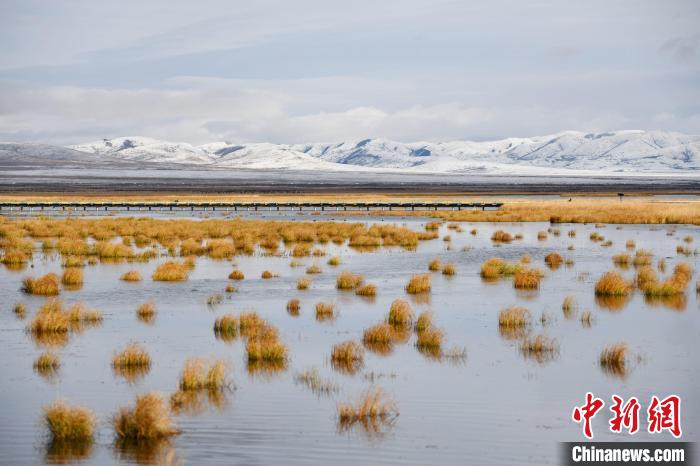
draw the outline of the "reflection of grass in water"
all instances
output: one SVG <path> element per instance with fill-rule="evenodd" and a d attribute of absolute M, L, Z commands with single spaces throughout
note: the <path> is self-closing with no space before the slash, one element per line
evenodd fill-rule
<path fill-rule="evenodd" d="M 284 372 L 287 368 L 287 360 L 261 360 L 248 361 L 246 368 L 249 375 L 255 377 L 270 378 Z"/>
<path fill-rule="evenodd" d="M 618 311 L 622 310 L 626 306 L 630 299 L 629 296 L 610 296 L 596 295 L 595 300 L 596 304 L 602 309 L 610 311 Z"/>
<path fill-rule="evenodd" d="M 661 306 L 671 310 L 680 311 L 684 311 L 687 306 L 687 296 L 684 294 L 675 294 L 677 295 L 659 296 L 645 296 L 645 303 L 651 306 Z"/>
<path fill-rule="evenodd" d="M 628 352 L 628 345 L 624 342 L 619 342 L 604 348 L 599 357 L 599 364 L 604 373 L 613 377 L 621 379 L 625 379 L 628 373 L 629 366 L 627 358 Z"/>
<path fill-rule="evenodd" d="M 524 338 L 520 345 L 520 352 L 526 359 L 530 359 L 542 364 L 553 361 L 558 355 L 558 345 L 556 341 L 544 335 L 538 335 L 533 338 L 529 337 Z"/>
<path fill-rule="evenodd" d="M 386 434 L 393 425 L 395 420 L 398 415 L 395 404 L 392 398 L 379 388 L 370 388 L 362 394 L 356 403 L 339 403 L 337 407 L 338 413 L 338 429 L 341 433 L 346 432 L 353 428 L 360 428 L 368 437 L 372 438 L 381 437 Z"/>
<path fill-rule="evenodd" d="M 159 466 L 175 466 L 184 464 L 176 458 L 175 451 L 170 441 L 165 437 L 160 439 L 156 439 L 136 441 L 131 440 L 119 439 L 114 443 L 113 452 L 116 459 L 121 462 L 136 464 L 142 466 L 158 465 Z"/>
<path fill-rule="evenodd" d="M 83 441 L 61 440 L 53 439 L 45 445 L 45 452 L 44 461 L 48 464 L 62 465 L 67 464 L 74 464 L 89 459 L 93 452 L 93 441 Z"/>
<path fill-rule="evenodd" d="M 203 413 L 207 408 L 211 407 L 218 411 L 224 411 L 230 404 L 228 396 L 229 391 L 228 387 L 223 389 L 186 390 L 188 391 L 179 390 L 171 395 L 170 400 L 170 407 L 174 414 L 182 414 L 197 415 Z"/>
<path fill-rule="evenodd" d="M 54 352 L 46 351 L 39 356 L 33 363 L 33 368 L 37 374 L 49 381 L 54 381 L 57 377 L 60 366 L 60 359 Z"/>
<path fill-rule="evenodd" d="M 331 364 L 334 369 L 340 372 L 352 375 L 361 369 L 364 364 L 364 353 L 362 347 L 356 342 L 350 340 L 334 345 L 331 354 Z"/>

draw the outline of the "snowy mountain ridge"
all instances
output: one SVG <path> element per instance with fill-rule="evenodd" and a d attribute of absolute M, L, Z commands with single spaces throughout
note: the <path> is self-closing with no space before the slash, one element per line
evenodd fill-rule
<path fill-rule="evenodd" d="M 549 170 L 616 173 L 620 174 L 659 173 L 700 175 L 700 136 L 672 132 L 627 130 L 602 133 L 588 133 L 568 131 L 546 136 L 479 142 L 467 141 L 402 143 L 384 139 L 368 139 L 335 143 L 288 144 L 259 143 L 241 144 L 217 142 L 200 145 L 164 141 L 142 137 L 124 137 L 70 146 L 58 149 L 102 161 L 115 162 L 121 161 L 196 165 L 202 168 L 234 169 L 239 168 L 349 171 L 402 171 L 428 173 L 499 173 L 548 174 Z M 25 146 L 14 151 L 15 158 L 32 151 Z M 41 154 L 49 152 L 48 146 L 42 145 Z M 0 146 L 0 157 L 4 150 Z"/>

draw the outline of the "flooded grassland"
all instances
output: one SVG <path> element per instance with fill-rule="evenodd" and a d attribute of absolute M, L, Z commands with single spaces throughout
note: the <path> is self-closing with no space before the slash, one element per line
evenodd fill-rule
<path fill-rule="evenodd" d="M 244 219 L 92 218 L 0 218 L 1 369 L 0 464 L 19 464 L 83 462 L 87 464 L 274 464 L 278 463 L 397 464 L 556 464 L 559 442 L 582 440 L 581 426 L 571 421 L 571 412 L 589 390 L 607 401 L 612 394 L 645 400 L 674 393 L 683 397 L 683 440 L 698 440 L 700 373 L 696 352 L 700 323 L 697 289 L 698 226 L 673 225 L 440 222 L 413 217 L 250 216 Z M 609 432 L 606 415 L 594 418 L 596 440 L 629 440 L 629 436 Z M 670 435 L 638 432 L 633 439 L 672 440 Z"/>

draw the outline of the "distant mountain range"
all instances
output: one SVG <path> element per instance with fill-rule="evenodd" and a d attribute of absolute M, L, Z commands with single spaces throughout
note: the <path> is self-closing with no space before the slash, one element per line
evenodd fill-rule
<path fill-rule="evenodd" d="M 55 166 L 67 165 L 92 167 L 155 164 L 169 167 L 186 165 L 190 168 L 347 171 L 404 171 L 416 173 L 505 174 L 547 175 L 554 172 L 632 175 L 649 173 L 666 174 L 700 175 L 700 137 L 673 132 L 628 130 L 602 133 L 564 132 L 552 135 L 527 138 L 512 138 L 483 142 L 459 141 L 437 143 L 423 142 L 404 143 L 381 139 L 370 139 L 338 143 L 278 144 L 266 143 L 234 144 L 218 142 L 201 145 L 168 142 L 142 137 L 124 137 L 64 147 L 39 144 L 0 143 L 0 162 L 31 166 L 51 163 Z"/>

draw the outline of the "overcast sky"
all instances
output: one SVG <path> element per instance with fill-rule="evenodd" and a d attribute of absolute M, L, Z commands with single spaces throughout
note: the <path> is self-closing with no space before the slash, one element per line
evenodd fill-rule
<path fill-rule="evenodd" d="M 196 143 L 224 140 L 232 142 L 281 142 L 340 141 L 379 136 L 401 141 L 470 139 L 479 140 L 548 134 L 565 130 L 602 131 L 624 129 L 658 129 L 700 134 L 700 3 L 696 0 L 528 0 L 448 1 L 432 0 L 274 1 L 84 0 L 3 0 L 0 4 L 0 141 L 67 143 L 136 135 Z"/>

